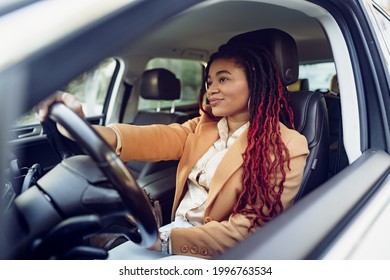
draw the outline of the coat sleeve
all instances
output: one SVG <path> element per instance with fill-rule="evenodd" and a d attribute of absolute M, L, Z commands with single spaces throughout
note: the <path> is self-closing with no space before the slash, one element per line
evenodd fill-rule
<path fill-rule="evenodd" d="M 116 152 L 120 157 L 122 161 L 126 162 L 130 160 L 157 161 L 162 160 L 177 160 L 181 157 L 188 134 L 193 133 L 194 132 L 199 121 L 199 116 L 182 124 L 158 125 L 137 126 L 126 124 L 111 124 L 107 126 L 112 128 L 116 134 L 117 138 L 117 143 Z"/>
<path fill-rule="evenodd" d="M 171 245 L 173 254 L 178 254 L 194 256 L 204 258 L 213 258 L 231 248 L 239 242 L 243 240 L 253 232 L 248 230 L 251 223 L 247 216 L 240 214 L 228 214 L 226 220 L 217 221 L 212 219 L 214 217 L 208 217 L 210 221 L 205 220 L 205 225 L 189 228 L 174 228 L 171 233 Z M 289 140 L 286 144 L 290 152 L 290 169 L 286 173 L 286 180 L 284 184 L 284 190 L 281 198 L 285 209 L 290 206 L 297 192 L 302 179 L 303 172 L 308 153 L 307 142 L 305 138 L 301 135 L 297 135 Z M 212 207 L 218 207 L 217 204 Z M 211 214 L 214 211 L 210 210 Z M 233 209 L 234 205 L 230 207 Z"/>

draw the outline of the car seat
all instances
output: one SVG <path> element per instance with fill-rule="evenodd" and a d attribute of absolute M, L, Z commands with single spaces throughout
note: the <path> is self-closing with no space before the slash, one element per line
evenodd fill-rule
<path fill-rule="evenodd" d="M 150 109 L 139 111 L 131 124 L 138 125 L 164 124 L 179 123 L 183 123 L 189 119 L 185 113 L 175 111 L 174 100 L 180 99 L 181 91 L 181 85 L 180 80 L 176 78 L 175 74 L 168 70 L 163 68 L 157 68 L 148 70 L 143 73 L 140 88 L 140 94 L 144 99 L 157 101 L 157 107 L 154 109 Z M 139 179 L 154 172 L 176 165 L 178 161 L 164 161 L 156 162 L 134 161 L 129 161 L 126 164 L 136 179 Z M 167 110 L 160 107 L 160 101 L 172 101 L 172 105 L 170 109 Z"/>
<path fill-rule="evenodd" d="M 290 92 L 286 91 L 289 96 L 290 102 L 294 115 L 294 119 L 295 129 L 305 136 L 307 140 L 310 153 L 307 159 L 303 174 L 302 182 L 299 188 L 295 201 L 297 201 L 308 193 L 316 188 L 328 178 L 329 156 L 329 133 L 327 109 L 324 97 L 321 93 L 302 90 L 295 92 Z M 297 48 L 295 40 L 287 33 L 278 29 L 271 28 L 253 31 L 237 35 L 229 40 L 229 43 L 235 43 L 239 44 L 249 41 L 253 43 L 264 45 L 271 53 L 274 56 L 277 67 L 281 75 L 282 81 L 286 87 L 296 82 L 298 78 L 299 65 Z"/>
<path fill-rule="evenodd" d="M 336 73 L 332 78 L 330 84 L 330 92 L 333 94 L 338 96 L 340 92 L 339 89 L 338 78 Z"/>
<path fill-rule="evenodd" d="M 296 91 L 305 90 L 309 90 L 309 80 L 306 78 L 302 78 L 304 79 L 299 79 L 294 83 L 290 85 L 287 87 L 289 91 Z"/>
<path fill-rule="evenodd" d="M 329 91 L 324 94 L 325 99 L 328 110 L 329 126 L 329 132 L 330 138 L 329 143 L 330 157 L 329 176 L 332 176 L 348 165 L 348 160 L 344 146 L 343 142 L 343 138 L 342 119 L 341 113 L 340 94 L 339 90 L 337 74 L 335 74 L 331 79 Z"/>
<path fill-rule="evenodd" d="M 168 70 L 163 68 L 157 68 L 148 70 L 143 73 L 140 88 L 140 94 L 142 98 L 149 100 L 157 100 L 157 105 L 155 109 L 140 110 L 135 117 L 133 124 L 140 125 L 161 124 L 182 123 L 188 120 L 188 116 L 182 112 L 178 112 L 175 110 L 174 101 L 180 99 L 181 95 L 181 84 L 180 79 L 176 78 L 175 74 Z M 170 109 L 162 109 L 160 105 L 160 101 L 172 101 L 172 105 Z"/>

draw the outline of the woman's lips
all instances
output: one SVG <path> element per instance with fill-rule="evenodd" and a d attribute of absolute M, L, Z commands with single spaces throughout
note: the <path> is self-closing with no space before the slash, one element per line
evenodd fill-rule
<path fill-rule="evenodd" d="M 213 99 L 209 100 L 209 103 L 211 107 L 217 106 L 223 99 Z"/>

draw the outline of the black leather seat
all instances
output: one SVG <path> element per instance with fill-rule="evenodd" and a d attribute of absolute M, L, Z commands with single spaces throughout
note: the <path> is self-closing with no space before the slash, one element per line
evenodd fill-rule
<path fill-rule="evenodd" d="M 329 128 L 326 104 L 323 95 L 317 92 L 312 92 L 305 90 L 301 90 L 296 92 L 288 92 L 292 109 L 294 113 L 294 120 L 295 128 L 307 138 L 310 153 L 304 171 L 302 182 L 295 200 L 295 202 L 311 191 L 316 188 L 328 178 L 329 157 Z M 298 78 L 299 64 L 297 47 L 294 39 L 287 33 L 278 29 L 271 28 L 269 29 L 257 30 L 235 36 L 228 41 L 234 43 L 240 44 L 244 41 L 249 41 L 266 46 L 268 50 L 272 53 L 274 57 L 283 82 L 286 87 L 296 82 Z"/>
<path fill-rule="evenodd" d="M 291 93 L 290 104 L 294 113 L 294 122 L 296 130 L 305 136 L 307 140 L 310 153 L 307 159 L 307 163 L 304 170 L 301 186 L 295 199 L 296 201 L 323 183 L 328 178 L 329 158 L 329 132 L 328 117 L 325 99 L 320 93 L 305 91 Z"/>
<path fill-rule="evenodd" d="M 330 87 L 329 91 L 324 94 L 328 110 L 329 126 L 329 139 L 330 159 L 329 176 L 333 176 L 341 170 L 348 165 L 348 160 L 344 146 L 343 141 L 343 135 L 342 120 L 340 99 L 340 95 L 337 75 L 334 75 L 331 80 Z"/>
<path fill-rule="evenodd" d="M 140 88 L 140 94 L 144 99 L 160 101 L 172 101 L 172 105 L 175 100 L 180 99 L 181 91 L 181 85 L 180 80 L 176 78 L 175 74 L 168 70 L 163 68 L 157 68 L 155 69 L 147 70 L 143 73 Z M 183 123 L 189 119 L 185 113 L 175 111 L 173 106 L 169 109 L 163 109 L 158 106 L 154 109 L 140 110 L 131 124 L 138 125 L 164 124 L 179 123 Z M 177 161 L 146 162 L 142 161 L 131 161 L 126 163 L 126 164 L 136 179 L 138 179 L 156 172 L 176 165 Z"/>
<path fill-rule="evenodd" d="M 141 97 L 148 100 L 165 101 L 172 101 L 172 105 L 170 109 L 161 109 L 159 105 L 154 109 L 151 109 L 139 111 L 132 124 L 140 125 L 161 124 L 182 123 L 189 119 L 185 113 L 175 111 L 174 105 L 174 101 L 180 99 L 181 93 L 181 84 L 180 80 L 176 78 L 175 74 L 168 70 L 163 68 L 154 68 L 156 69 L 147 70 L 143 73 L 140 88 Z"/>

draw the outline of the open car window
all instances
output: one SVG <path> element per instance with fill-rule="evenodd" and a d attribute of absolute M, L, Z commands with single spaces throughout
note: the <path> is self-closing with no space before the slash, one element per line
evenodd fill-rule
<path fill-rule="evenodd" d="M 113 58 L 107 58 L 92 69 L 81 74 L 66 85 L 62 90 L 74 94 L 77 98 L 83 104 L 83 108 L 87 118 L 92 117 L 102 116 L 104 104 L 110 92 L 110 86 L 116 75 L 116 68 L 119 64 L 117 60 Z M 31 110 L 18 119 L 15 125 L 18 126 L 34 125 L 39 123 L 38 119 L 37 119 L 33 110 Z"/>

